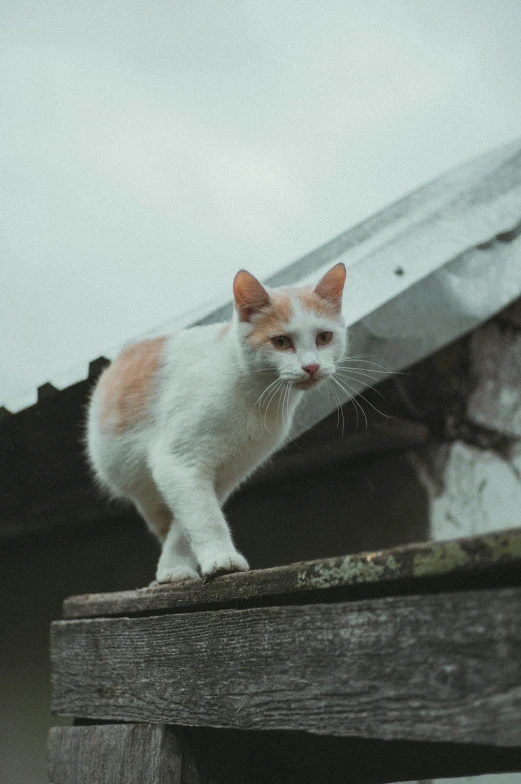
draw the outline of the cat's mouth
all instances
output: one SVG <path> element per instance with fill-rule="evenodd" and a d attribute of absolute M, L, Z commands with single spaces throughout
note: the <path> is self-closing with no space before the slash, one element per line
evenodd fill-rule
<path fill-rule="evenodd" d="M 295 388 L 301 390 L 309 390 L 317 386 L 324 378 L 324 376 L 316 377 L 318 376 L 313 376 L 296 382 L 294 385 Z"/>

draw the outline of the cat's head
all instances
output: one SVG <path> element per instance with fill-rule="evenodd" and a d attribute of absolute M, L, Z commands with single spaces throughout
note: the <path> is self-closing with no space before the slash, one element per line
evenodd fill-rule
<path fill-rule="evenodd" d="M 252 275 L 244 269 L 238 272 L 234 280 L 235 322 L 245 357 L 252 370 L 270 372 L 291 383 L 298 389 L 310 389 L 334 374 L 346 348 L 346 329 L 341 310 L 346 271 L 343 263 L 338 263 L 324 275 L 315 287 L 309 286 L 267 289 Z"/>

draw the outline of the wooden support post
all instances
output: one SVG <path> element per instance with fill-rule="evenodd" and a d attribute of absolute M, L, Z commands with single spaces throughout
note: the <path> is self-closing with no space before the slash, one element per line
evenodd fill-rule
<path fill-rule="evenodd" d="M 144 784 L 207 784 L 208 779 L 204 763 L 198 761 L 192 752 L 185 733 L 180 729 L 158 725 L 142 724 L 129 724 L 113 725 L 108 724 L 91 726 L 57 727 L 50 730 L 48 744 L 48 775 L 50 784 Z"/>

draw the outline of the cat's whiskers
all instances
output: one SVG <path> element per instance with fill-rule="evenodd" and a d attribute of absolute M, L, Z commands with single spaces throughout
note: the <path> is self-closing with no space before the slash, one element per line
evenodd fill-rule
<path fill-rule="evenodd" d="M 266 430 L 268 430 L 267 423 L 267 416 L 270 405 L 274 398 L 280 390 L 281 386 L 284 382 L 284 379 L 277 379 L 278 382 L 270 396 L 266 406 L 264 418 L 264 425 Z"/>
<path fill-rule="evenodd" d="M 337 404 L 337 430 L 340 422 L 340 414 L 342 418 L 342 436 L 344 435 L 345 423 L 345 419 L 343 409 L 339 397 L 331 383 L 334 378 L 328 378 L 328 389 L 330 389 L 334 397 Z"/>
<path fill-rule="evenodd" d="M 298 415 L 299 408 L 297 403 L 294 409 L 292 420 L 298 423 L 304 430 L 308 429 L 309 425 L 303 421 Z M 289 413 L 289 406 L 291 402 L 291 392 L 294 391 L 293 383 L 292 379 L 287 382 L 289 387 L 288 392 L 289 397 L 288 408 L 288 415 Z M 286 445 L 291 444 L 295 445 L 300 449 L 304 449 L 293 439 L 288 439 L 285 443 Z M 317 391 L 321 391 L 321 387 L 319 386 Z"/>
<path fill-rule="evenodd" d="M 399 375 L 407 375 L 407 373 L 395 371 L 380 364 L 369 360 L 363 359 L 362 355 L 357 356 L 349 356 L 345 357 L 337 363 L 337 366 L 351 366 L 369 370 L 375 373 Z M 352 360 L 355 360 L 359 364 L 353 365 L 353 364 Z M 368 365 L 374 366 L 370 368 L 365 367 Z M 366 355 L 369 356 L 377 356 L 375 355 Z M 374 369 L 379 367 L 379 370 Z"/>
<path fill-rule="evenodd" d="M 386 418 L 392 419 L 392 416 L 388 415 L 381 411 L 369 400 L 361 393 L 356 391 L 356 389 L 347 383 L 346 379 L 342 379 L 344 384 L 353 392 L 355 396 L 359 397 L 365 402 L 376 412 L 380 415 Z M 354 396 L 350 396 L 353 402 L 357 402 L 364 414 L 366 421 L 366 427 L 367 425 L 367 417 L 363 409 L 358 401 L 356 401 Z M 351 394 L 346 390 L 344 386 L 344 393 Z M 336 382 L 341 386 L 339 380 L 335 378 Z M 380 392 L 380 396 L 382 396 Z"/>
<path fill-rule="evenodd" d="M 286 389 L 286 382 L 284 381 L 282 385 L 278 398 L 276 416 L 277 420 L 279 416 L 279 410 L 282 409 L 281 414 L 282 422 L 284 422 L 284 397 Z"/>
<path fill-rule="evenodd" d="M 289 417 L 289 408 L 291 401 L 291 381 L 286 381 L 282 410 L 282 414 L 283 426 L 286 427 L 286 422 Z M 285 419 L 284 410 L 286 405 L 286 417 Z"/>
<path fill-rule="evenodd" d="M 279 396 L 277 406 L 276 417 L 278 418 L 280 406 L 281 406 L 281 401 L 283 396 L 282 393 Z M 284 423 L 283 411 L 282 413 L 282 420 Z M 283 392 L 285 387 L 283 385 Z"/>
<path fill-rule="evenodd" d="M 340 374 L 353 374 L 357 376 L 360 376 L 364 378 L 368 378 L 377 383 L 381 381 L 378 377 L 362 371 L 355 370 L 351 368 L 339 368 L 336 372 Z M 359 380 L 353 378 L 351 380 Z"/>
<path fill-rule="evenodd" d="M 330 398 L 330 396 L 332 389 L 331 384 L 331 380 L 329 377 L 327 380 L 327 385 L 326 387 L 328 399 Z M 338 430 L 340 420 L 340 416 L 338 403 L 336 404 L 337 420 L 337 428 Z M 319 387 L 318 390 L 322 395 L 324 394 L 323 389 L 324 388 Z"/>
<path fill-rule="evenodd" d="M 254 413 L 257 406 L 259 407 L 259 412 L 262 413 L 262 400 L 267 393 L 275 386 L 280 379 L 276 378 L 266 387 L 263 390 L 255 402 L 249 415 L 248 419 L 246 423 L 246 428 L 249 424 L 250 420 Z"/>
<path fill-rule="evenodd" d="M 348 401 L 353 403 L 355 409 L 356 417 L 356 426 L 358 430 L 359 424 L 359 418 L 358 409 L 360 409 L 365 419 L 366 425 L 366 429 L 368 424 L 367 419 L 365 412 L 359 402 L 357 401 L 355 396 L 348 392 L 344 386 L 340 383 L 336 376 L 333 376 L 332 379 L 342 390 L 342 391 L 348 395 Z"/>
<path fill-rule="evenodd" d="M 352 381 L 355 383 L 364 383 L 360 379 L 356 378 L 351 375 L 346 371 L 337 371 L 337 375 L 344 379 Z M 374 389 L 372 390 L 383 399 L 385 398 L 382 393 L 373 386 L 369 384 L 366 384 L 366 388 Z M 379 380 L 365 374 L 364 373 L 364 377 L 368 377 L 375 381 Z"/>
<path fill-rule="evenodd" d="M 351 363 L 344 363 L 340 362 L 337 366 L 349 369 L 354 369 L 362 371 L 368 371 L 380 375 L 395 375 L 394 371 L 380 370 L 370 367 L 362 366 L 358 365 L 354 365 Z"/>
<path fill-rule="evenodd" d="M 339 369 L 343 371 L 347 371 L 366 376 L 373 379 L 375 381 L 382 381 L 378 377 L 379 374 L 384 375 L 384 371 L 376 371 L 372 368 L 368 369 L 349 365 L 338 365 Z"/>
<path fill-rule="evenodd" d="M 252 412 L 258 404 L 260 409 L 261 407 L 261 403 L 262 399 L 264 396 L 279 379 L 275 379 L 266 387 L 265 387 L 261 394 L 257 399 L 253 407 Z"/>

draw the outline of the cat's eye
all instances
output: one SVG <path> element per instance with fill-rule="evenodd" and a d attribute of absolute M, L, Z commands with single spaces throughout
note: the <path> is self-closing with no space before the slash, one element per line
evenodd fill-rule
<path fill-rule="evenodd" d="M 316 340 L 317 345 L 326 345 L 330 343 L 334 334 L 330 331 L 323 331 L 318 334 Z"/>
<path fill-rule="evenodd" d="M 272 345 L 279 350 L 285 350 L 293 348 L 293 344 L 292 343 L 291 338 L 285 335 L 279 335 L 271 338 Z"/>

